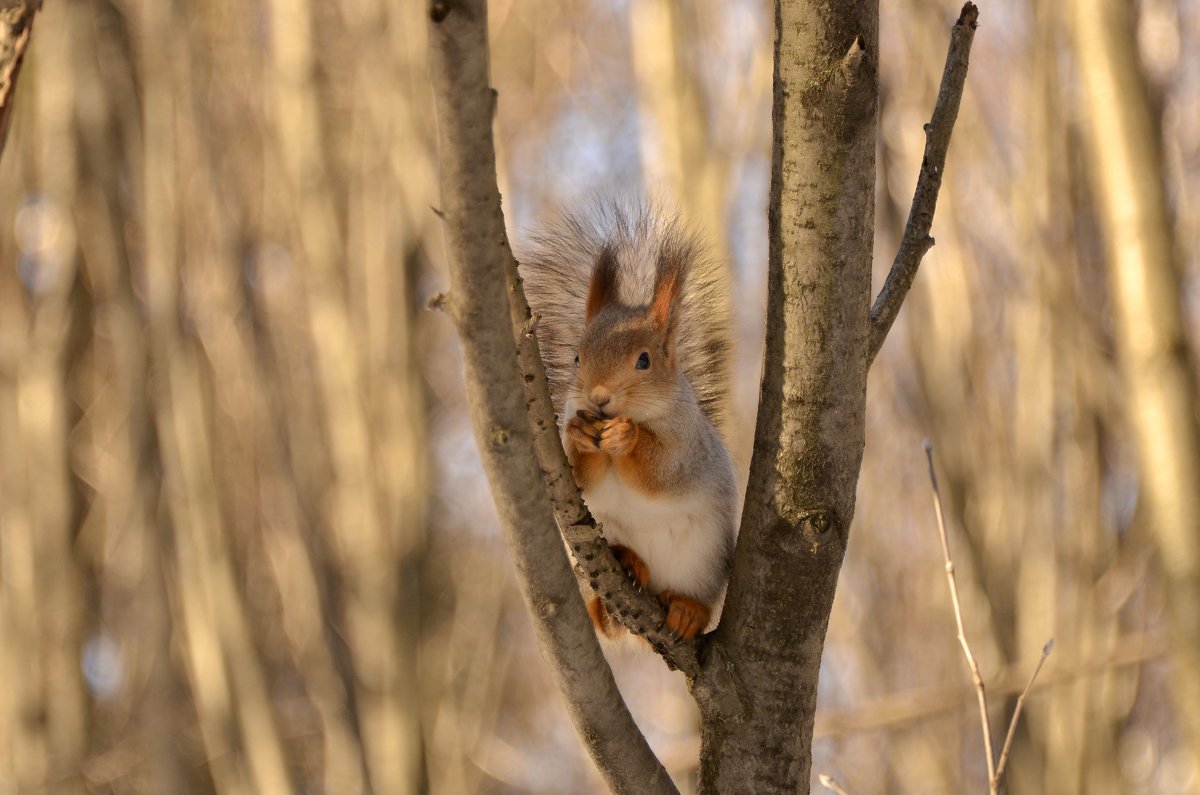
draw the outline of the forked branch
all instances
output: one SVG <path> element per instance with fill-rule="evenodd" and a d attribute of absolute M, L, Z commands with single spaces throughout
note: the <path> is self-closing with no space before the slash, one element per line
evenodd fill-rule
<path fill-rule="evenodd" d="M 948 148 L 964 90 L 970 52 L 979 14 L 977 6 L 972 2 L 966 2 L 953 29 L 942 79 L 931 121 L 925 125 L 926 145 L 915 192 L 899 249 L 885 282 L 872 307 L 868 356 L 870 362 L 878 354 L 896 318 L 914 280 L 922 258 L 935 243 L 930 234 Z"/>

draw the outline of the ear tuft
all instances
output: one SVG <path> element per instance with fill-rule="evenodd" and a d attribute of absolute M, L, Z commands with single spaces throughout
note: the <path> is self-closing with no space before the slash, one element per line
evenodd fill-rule
<path fill-rule="evenodd" d="M 585 322 L 589 322 L 605 307 L 616 302 L 619 284 L 618 262 L 615 249 L 610 245 L 605 245 L 597 257 L 591 277 L 585 312 Z"/>
<path fill-rule="evenodd" d="M 659 332 L 666 336 L 670 336 L 679 312 L 679 308 L 682 302 L 686 272 L 684 255 L 677 251 L 670 251 L 665 249 L 660 254 L 657 266 L 657 275 L 649 311 L 652 319 Z"/>

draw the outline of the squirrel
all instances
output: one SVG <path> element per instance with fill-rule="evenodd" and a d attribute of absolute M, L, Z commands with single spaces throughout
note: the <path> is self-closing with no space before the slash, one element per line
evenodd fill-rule
<path fill-rule="evenodd" d="M 736 538 L 737 487 L 731 459 L 722 435 L 730 394 L 731 315 L 728 282 L 723 270 L 678 218 L 646 205 L 626 206 L 609 200 L 580 213 L 570 213 L 533 235 L 520 263 L 527 297 L 538 318 L 538 337 L 567 455 L 588 507 L 600 523 L 615 555 L 635 583 L 657 595 L 666 610 L 666 624 L 678 636 L 689 640 L 706 630 L 723 600 Z M 599 633 L 614 640 L 625 630 L 605 609 L 598 595 L 588 598 L 588 611 Z"/>

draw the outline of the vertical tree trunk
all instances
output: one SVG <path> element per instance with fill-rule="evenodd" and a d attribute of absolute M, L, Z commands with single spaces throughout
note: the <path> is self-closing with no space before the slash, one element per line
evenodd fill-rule
<path fill-rule="evenodd" d="M 754 452 L 735 567 L 724 615 L 711 644 L 697 690 L 703 714 L 701 792 L 808 792 L 811 766 L 810 750 L 822 647 L 855 503 L 855 490 L 863 451 L 874 209 L 878 17 L 878 3 L 846 0 L 777 0 L 774 121 L 767 342 Z M 735 691 L 736 699 L 708 698 L 709 689 Z"/>

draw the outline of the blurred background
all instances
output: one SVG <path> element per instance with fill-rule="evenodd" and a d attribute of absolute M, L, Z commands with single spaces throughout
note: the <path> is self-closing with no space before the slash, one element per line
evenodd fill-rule
<path fill-rule="evenodd" d="M 448 318 L 423 306 L 446 282 L 423 4 L 406 0 L 54 0 L 38 15 L 0 176 L 0 793 L 588 793 L 602 790 L 537 650 L 499 533 L 465 413 L 456 341 Z M 991 690 L 996 736 L 1047 638 L 1057 644 L 1026 707 L 1008 771 L 1012 793 L 1200 793 L 1200 763 L 1184 736 L 1168 650 L 1167 589 L 1146 512 L 1106 281 L 1106 237 L 1084 138 L 1090 115 L 1062 3 L 986 1 L 933 232 L 937 241 L 870 379 L 867 446 L 856 518 L 825 653 L 813 765 L 856 795 L 985 791 L 986 777 L 974 695 L 955 637 L 920 440 L 935 443 L 969 635 Z M 538 218 L 599 193 L 652 193 L 678 205 L 731 263 L 738 316 L 738 467 L 748 466 L 764 307 L 773 10 L 765 0 L 494 0 L 490 13 L 500 182 L 515 248 Z M 1128 28 L 1153 116 L 1192 349 L 1199 333 L 1200 2 L 1139 0 Z M 876 286 L 890 265 L 911 198 L 957 1 L 882 0 Z M 654 746 L 686 791 L 697 760 L 696 714 L 679 678 L 650 656 L 615 659 L 620 685 Z"/>

